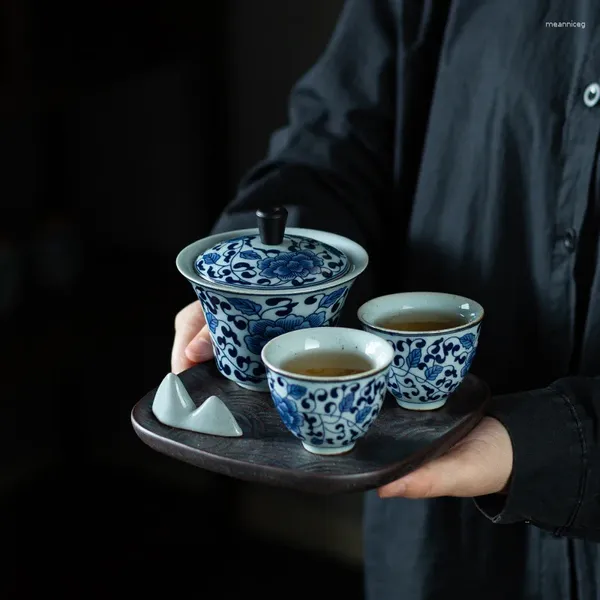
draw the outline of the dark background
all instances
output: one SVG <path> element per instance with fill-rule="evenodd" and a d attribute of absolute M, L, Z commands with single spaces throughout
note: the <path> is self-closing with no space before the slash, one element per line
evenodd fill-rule
<path fill-rule="evenodd" d="M 343 0 L 233 0 L 150 3 L 140 0 L 89 0 L 75 4 L 37 0 L 2 0 L 0 11 L 0 138 L 2 162 L 0 189 L 0 537 L 4 551 L 0 569 L 1 598 L 73 597 L 80 598 L 112 597 L 123 592 L 161 597 L 187 593 L 206 598 L 227 598 L 251 591 L 268 598 L 332 595 L 349 600 L 362 597 L 360 497 L 310 497 L 264 486 L 254 486 L 201 471 L 153 452 L 137 439 L 128 421 L 131 407 L 169 372 L 174 315 L 195 297 L 191 288 L 175 269 L 175 256 L 182 247 L 206 234 L 244 172 L 264 155 L 269 134 L 286 121 L 286 98 L 291 85 L 321 54 Z"/>

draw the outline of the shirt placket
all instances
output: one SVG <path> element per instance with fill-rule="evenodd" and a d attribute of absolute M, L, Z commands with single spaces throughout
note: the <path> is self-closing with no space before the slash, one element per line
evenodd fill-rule
<path fill-rule="evenodd" d="M 585 326 L 582 333 L 582 345 L 578 367 L 578 374 L 588 376 L 600 376 L 600 304 L 599 300 L 600 294 L 600 230 L 600 156 L 598 151 L 600 146 L 600 57 L 597 57 L 596 63 L 598 72 L 597 81 L 592 82 L 586 87 L 584 99 L 587 106 L 594 111 L 596 125 L 595 168 L 593 179 L 594 186 L 589 201 L 588 216 L 593 222 L 591 227 L 592 239 L 588 241 L 591 256 L 588 257 L 589 280 L 590 287 Z"/>
<path fill-rule="evenodd" d="M 562 145 L 563 171 L 558 197 L 552 260 L 551 282 L 548 298 L 553 315 L 551 328 L 552 346 L 555 350 L 557 372 L 568 373 L 574 351 L 578 351 L 581 340 L 576 339 L 575 331 L 578 298 L 574 274 L 577 261 L 587 261 L 589 257 L 580 255 L 579 238 L 583 227 L 592 188 L 597 143 L 600 130 L 600 42 L 594 42 L 581 68 L 569 98 Z M 591 39 L 598 38 L 595 34 Z"/>

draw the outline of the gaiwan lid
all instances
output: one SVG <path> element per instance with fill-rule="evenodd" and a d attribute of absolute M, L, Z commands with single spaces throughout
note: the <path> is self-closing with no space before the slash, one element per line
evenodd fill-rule
<path fill-rule="evenodd" d="M 258 232 L 222 241 L 203 252 L 195 261 L 195 270 L 203 278 L 218 284 L 247 289 L 276 289 L 286 290 L 317 286 L 340 278 L 347 274 L 353 265 L 350 259 L 341 251 L 327 244 L 307 237 L 285 234 L 287 211 L 282 207 L 257 211 Z"/>

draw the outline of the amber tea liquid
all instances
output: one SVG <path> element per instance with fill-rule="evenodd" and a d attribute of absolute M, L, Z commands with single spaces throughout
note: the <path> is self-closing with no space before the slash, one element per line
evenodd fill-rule
<path fill-rule="evenodd" d="M 398 314 L 384 318 L 376 322 L 376 326 L 387 329 L 399 331 L 420 332 L 433 331 L 451 329 L 468 324 L 469 319 L 462 315 L 454 313 L 427 311 L 406 311 Z"/>
<path fill-rule="evenodd" d="M 292 373 L 306 376 L 323 377 L 339 377 L 353 375 L 368 371 L 375 367 L 368 359 L 361 355 L 357 354 L 342 352 L 310 352 L 294 358 L 282 364 L 282 369 Z"/>

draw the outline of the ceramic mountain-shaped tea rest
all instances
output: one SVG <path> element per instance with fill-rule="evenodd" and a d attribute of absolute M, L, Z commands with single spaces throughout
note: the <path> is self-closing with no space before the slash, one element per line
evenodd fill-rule
<path fill-rule="evenodd" d="M 213 395 L 209 397 L 197 408 L 182 382 L 176 374 L 168 373 L 158 388 L 152 404 L 152 411 L 155 417 L 162 423 L 168 426 L 211 435 L 230 437 L 238 437 L 242 435 L 242 431 L 235 418 L 220 398 Z"/>

